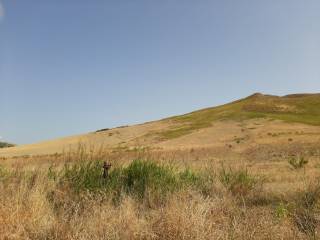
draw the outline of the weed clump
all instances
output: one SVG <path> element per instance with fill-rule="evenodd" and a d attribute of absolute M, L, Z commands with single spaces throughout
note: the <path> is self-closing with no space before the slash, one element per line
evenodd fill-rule
<path fill-rule="evenodd" d="M 303 157 L 291 157 L 288 161 L 288 162 L 293 169 L 300 169 L 305 167 L 308 162 L 308 160 Z"/>
<path fill-rule="evenodd" d="M 6 177 L 7 173 L 8 172 L 4 169 L 5 168 L 0 165 L 0 180 L 2 180 Z"/>
<path fill-rule="evenodd" d="M 281 202 L 276 206 L 275 210 L 275 214 L 278 219 L 286 218 L 289 215 L 288 204 L 283 204 L 285 203 Z"/>
<path fill-rule="evenodd" d="M 247 170 L 232 170 L 231 168 L 227 170 L 227 169 L 223 167 L 220 172 L 219 177 L 221 183 L 235 196 L 246 197 L 250 192 L 258 187 L 261 182 L 258 178 L 249 174 Z"/>
<path fill-rule="evenodd" d="M 316 228 L 319 223 L 318 216 L 320 212 L 320 185 L 318 184 L 314 186 L 309 186 L 306 190 L 300 193 L 295 201 L 295 205 L 292 214 L 293 219 L 295 224 L 300 231 L 310 236 L 310 237 L 314 237 L 316 233 Z"/>
<path fill-rule="evenodd" d="M 127 168 L 122 168 L 122 186 L 123 190 L 127 193 L 135 195 L 140 198 L 143 198 L 145 193 L 147 190 L 154 191 L 159 191 L 163 195 L 178 188 L 178 180 L 174 172 L 171 168 L 163 166 L 159 166 L 153 162 L 141 161 L 137 160 L 132 162 Z"/>

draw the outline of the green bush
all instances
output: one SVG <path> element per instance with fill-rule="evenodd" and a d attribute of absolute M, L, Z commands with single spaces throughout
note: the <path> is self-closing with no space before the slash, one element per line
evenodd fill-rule
<path fill-rule="evenodd" d="M 81 161 L 72 165 L 66 164 L 63 170 L 62 177 L 62 182 L 66 182 L 70 184 L 73 188 L 75 190 L 78 192 L 84 189 L 92 190 L 102 188 L 104 185 L 103 180 L 101 176 L 102 163 L 99 161 L 92 161 L 84 162 L 86 161 Z M 50 169 L 51 175 L 55 175 L 52 170 L 51 171 Z"/>
<path fill-rule="evenodd" d="M 257 184 L 262 182 L 257 177 L 253 176 L 250 175 L 247 170 L 232 170 L 231 168 L 227 170 L 223 167 L 220 172 L 220 181 L 233 195 L 238 196 L 244 197 L 247 195 L 259 185 Z"/>
<path fill-rule="evenodd" d="M 283 203 L 284 202 L 280 202 L 276 207 L 275 210 L 275 214 L 278 219 L 286 218 L 289 214 L 288 205 Z"/>
<path fill-rule="evenodd" d="M 3 169 L 5 168 L 0 165 L 0 180 L 2 180 L 6 177 L 7 173 L 5 169 Z"/>
<path fill-rule="evenodd" d="M 304 167 L 306 167 L 304 166 L 308 163 L 308 159 L 307 161 L 304 157 L 293 157 L 289 159 L 288 162 L 293 169 L 300 169 Z"/>
<path fill-rule="evenodd" d="M 159 166 L 153 162 L 141 161 L 137 160 L 132 162 L 128 167 L 122 170 L 122 186 L 125 192 L 131 194 L 138 196 L 139 198 L 143 198 L 145 193 L 147 189 L 151 191 L 158 191 L 162 194 L 165 194 L 178 188 L 179 182 L 176 175 L 172 169 L 168 167 L 163 166 Z"/>
<path fill-rule="evenodd" d="M 140 199 L 144 198 L 145 194 L 149 192 L 156 194 L 158 196 L 166 196 L 166 194 L 187 187 L 193 187 L 203 192 L 207 191 L 206 180 L 207 182 L 208 177 L 203 175 L 197 174 L 188 169 L 181 172 L 175 170 L 171 167 L 157 164 L 153 162 L 149 161 L 134 160 L 132 163 L 125 167 L 120 167 L 111 169 L 107 178 L 105 180 L 102 176 L 102 167 L 103 163 L 101 161 L 85 162 L 79 162 L 72 165 L 65 165 L 62 174 L 54 174 L 50 168 L 50 176 L 55 176 L 60 175 L 60 184 L 66 184 L 72 188 L 75 192 L 79 193 L 84 191 L 99 192 L 99 191 L 106 192 L 118 198 L 123 193 L 131 195 Z"/>

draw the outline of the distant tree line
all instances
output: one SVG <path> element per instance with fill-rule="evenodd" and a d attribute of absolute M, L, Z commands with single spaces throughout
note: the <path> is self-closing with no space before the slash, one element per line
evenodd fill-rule
<path fill-rule="evenodd" d="M 0 140 L 0 148 L 14 147 L 16 145 L 9 143 L 5 142 L 1 142 Z"/>

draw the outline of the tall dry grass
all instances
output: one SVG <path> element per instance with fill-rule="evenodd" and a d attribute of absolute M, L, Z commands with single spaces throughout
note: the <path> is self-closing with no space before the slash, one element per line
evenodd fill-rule
<path fill-rule="evenodd" d="M 188 153 L 177 152 L 173 153 L 145 153 L 137 152 L 115 153 L 100 153 L 96 155 L 83 151 L 81 155 L 73 154 L 55 156 L 39 166 L 31 159 L 12 166 L 2 167 L 0 171 L 0 239 L 49 239 L 62 240 L 87 239 L 228 239 L 318 239 L 319 189 L 319 185 L 316 181 L 309 185 L 308 172 L 315 178 L 315 168 L 307 168 L 302 172 L 292 171 L 285 160 L 280 163 L 275 163 L 274 168 L 268 165 L 256 165 L 248 161 L 243 169 L 243 163 L 232 165 L 232 169 L 222 167 L 219 161 L 207 160 L 207 155 L 204 151 L 194 158 Z M 113 162 L 113 169 L 124 169 L 121 176 L 125 176 L 133 158 L 152 159 L 156 167 L 169 166 L 179 184 L 160 201 L 157 189 L 162 188 L 161 182 L 153 185 L 155 175 L 145 177 L 145 191 L 138 197 L 132 191 L 127 191 L 122 187 L 112 189 L 121 189 L 120 197 L 115 202 L 114 191 L 107 191 L 99 184 L 94 189 L 85 187 L 76 192 L 73 183 L 74 178 L 65 178 L 65 164 L 81 164 L 97 159 Z M 192 173 L 188 178 L 197 184 L 180 184 L 179 175 L 187 169 Z M 282 188 L 276 189 L 276 185 L 290 187 L 289 182 L 298 186 L 283 192 Z M 203 177 L 204 181 L 195 180 L 193 173 Z M 281 176 L 277 175 L 279 167 L 284 169 Z M 270 171 L 261 178 L 267 167 Z M 80 168 L 74 168 L 77 174 Z M 135 183 L 134 174 L 130 174 Z M 128 184 L 123 179 L 122 184 Z M 285 180 L 287 185 L 281 185 Z M 263 182 L 256 183 L 263 178 Z"/>

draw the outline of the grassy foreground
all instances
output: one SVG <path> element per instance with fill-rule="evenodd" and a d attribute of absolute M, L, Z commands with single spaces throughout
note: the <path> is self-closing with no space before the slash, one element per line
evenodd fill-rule
<path fill-rule="evenodd" d="M 44 167 L 34 170 L 13 169 L 0 167 L 0 239 L 194 239 L 318 239 L 318 216 L 320 212 L 320 185 L 316 181 L 306 184 L 304 188 L 289 194 L 270 194 L 263 185 L 269 180 L 264 177 L 254 174 L 244 168 L 233 169 L 222 165 L 214 169 L 202 170 L 176 166 L 171 163 L 162 163 L 146 160 L 136 160 L 113 167 L 107 179 L 102 178 L 102 162 L 81 160 L 57 166 Z"/>

